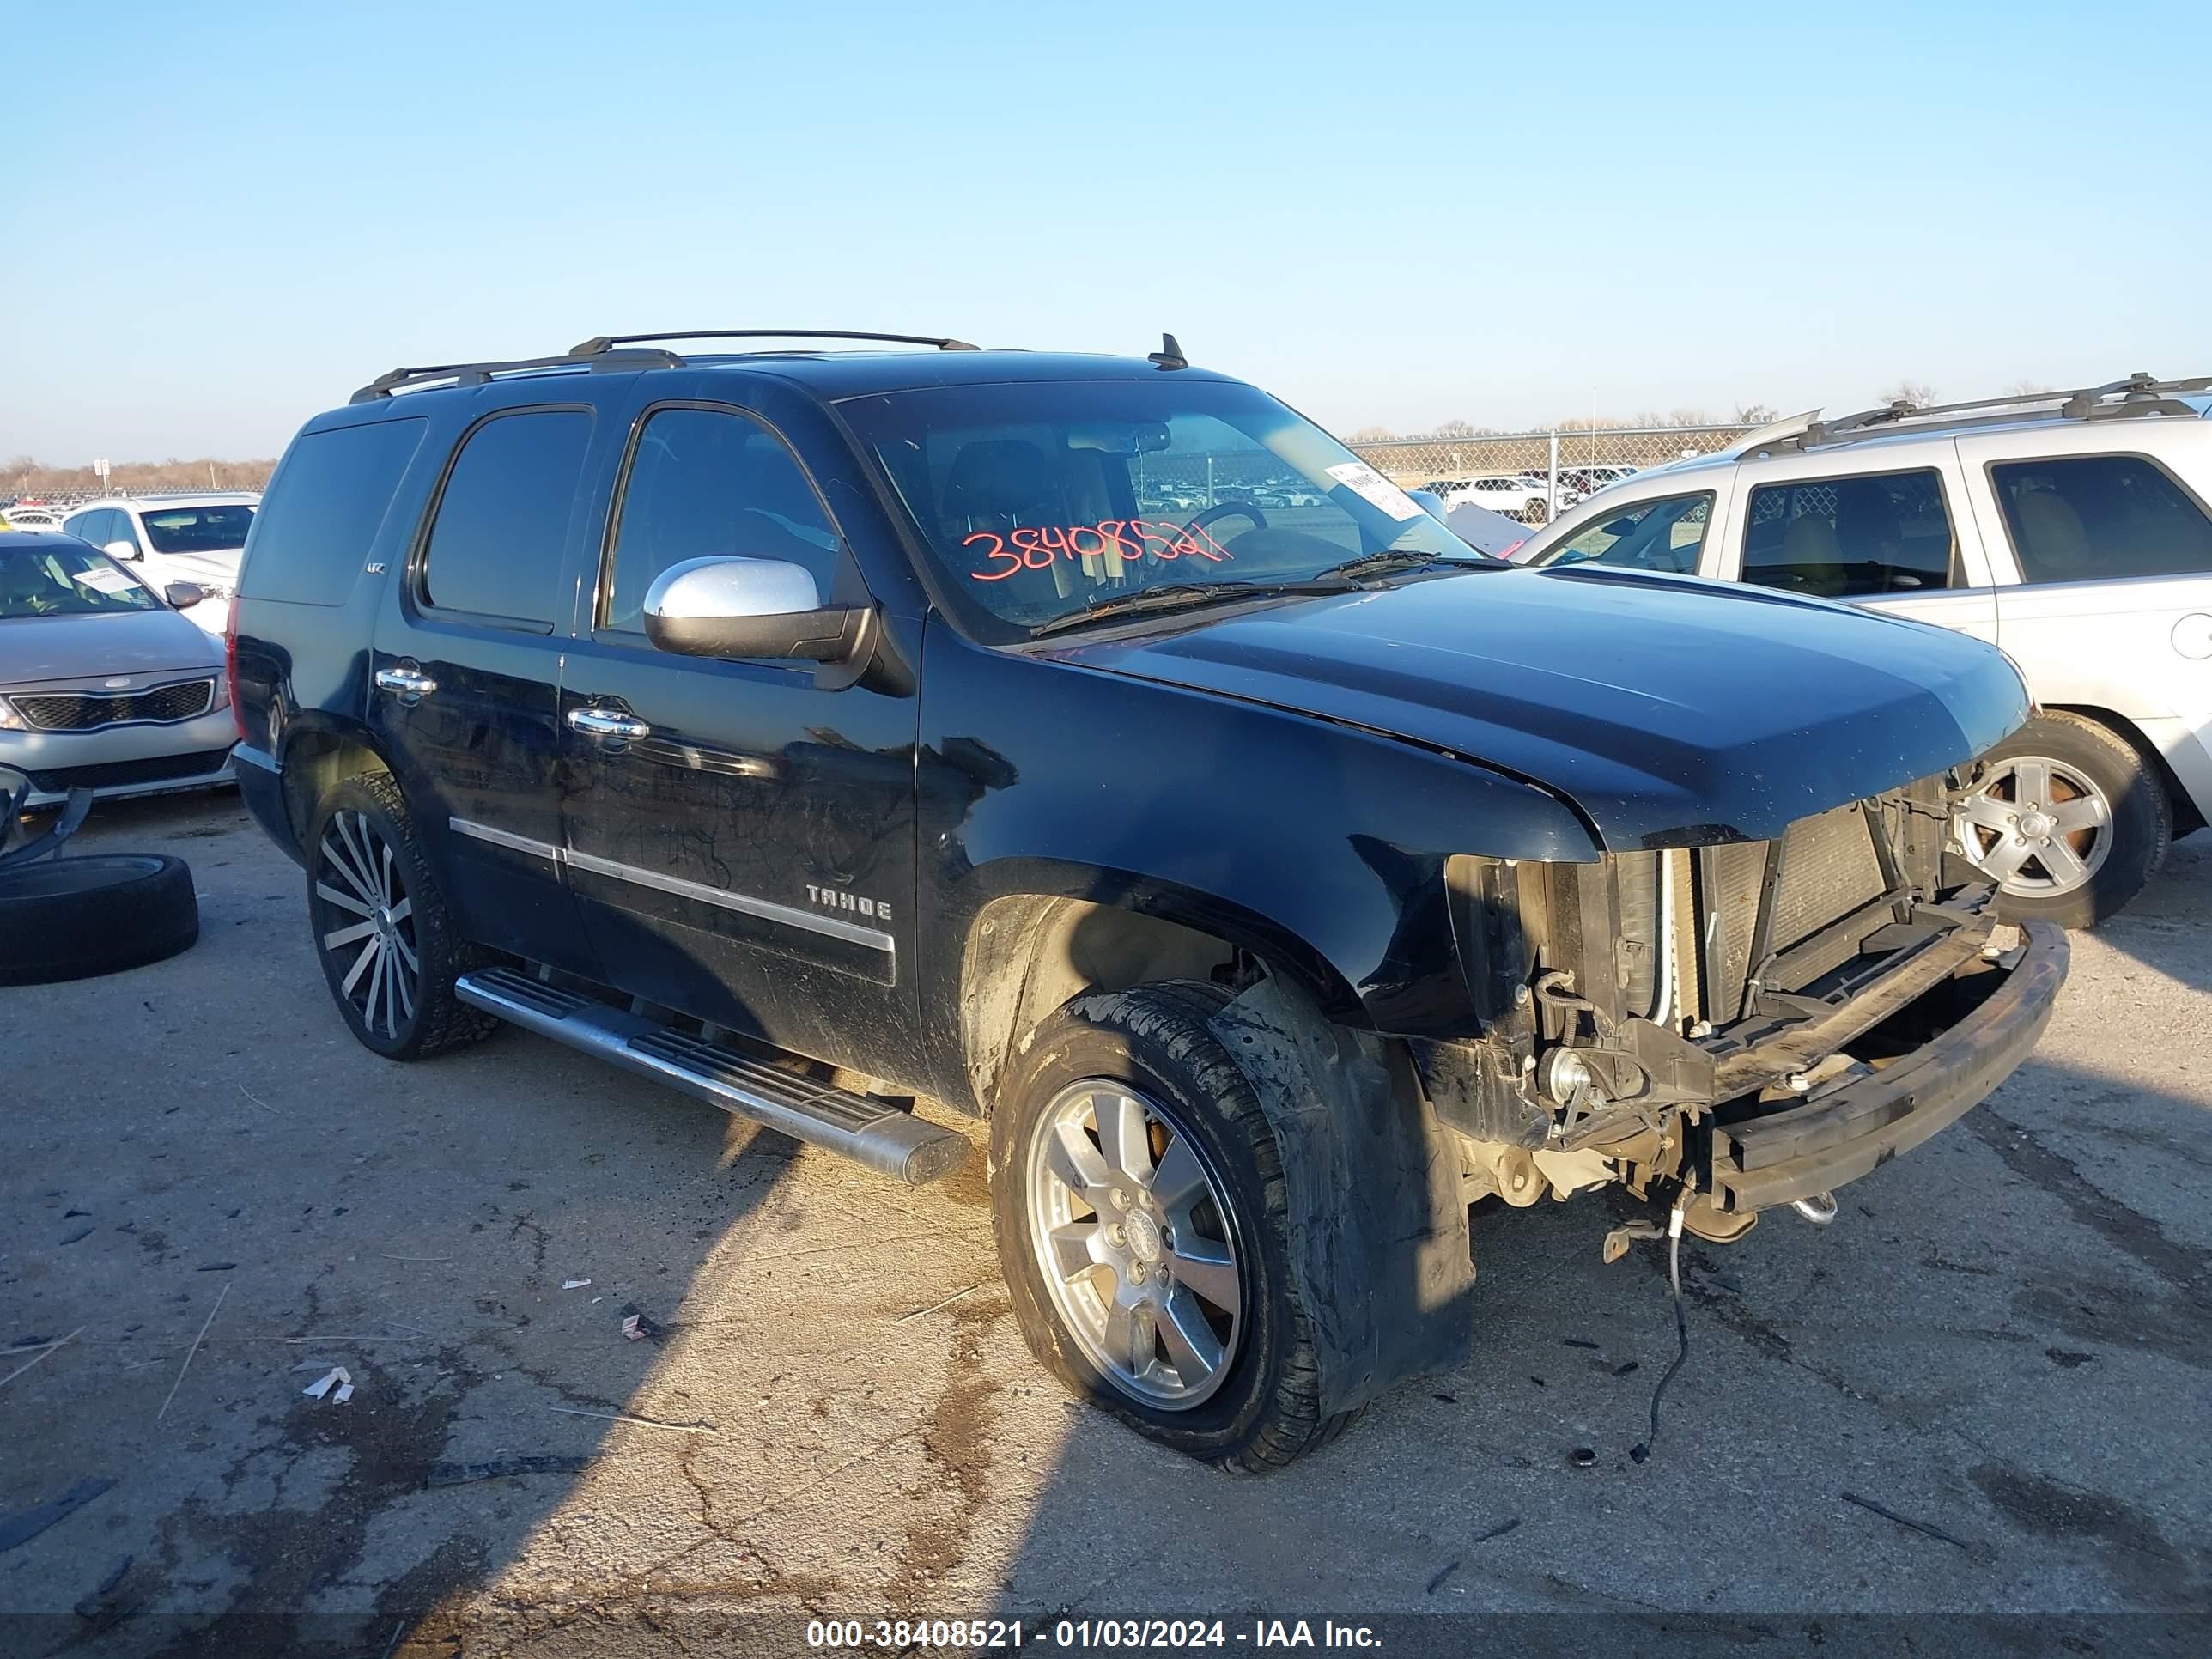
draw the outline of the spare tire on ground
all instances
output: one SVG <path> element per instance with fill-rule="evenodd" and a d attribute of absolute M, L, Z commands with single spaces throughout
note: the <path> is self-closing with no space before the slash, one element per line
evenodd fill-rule
<path fill-rule="evenodd" d="M 40 859 L 0 870 L 0 986 L 43 983 L 108 973 L 164 959 L 191 947 L 199 935 L 197 902 L 190 868 L 181 859 L 162 854 L 115 854 Z"/>

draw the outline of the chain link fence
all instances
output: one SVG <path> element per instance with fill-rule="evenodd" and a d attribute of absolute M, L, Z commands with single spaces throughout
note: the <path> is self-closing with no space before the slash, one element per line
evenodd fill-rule
<path fill-rule="evenodd" d="M 1753 428 L 1733 424 L 1638 428 L 1574 427 L 1519 433 L 1391 439 L 1350 445 L 1361 458 L 1401 487 L 1447 489 L 1481 482 L 1506 485 L 1484 501 L 1512 516 L 1540 522 L 1629 471 L 1723 448 Z M 1290 476 L 1273 457 L 1255 448 L 1245 453 L 1138 457 L 1136 465 L 1140 504 L 1148 511 L 1201 509 L 1227 500 L 1251 500 L 1264 507 L 1294 507 L 1321 504 L 1318 492 Z M 220 485 L 231 489 L 260 488 L 270 462 L 223 465 Z M 100 494 L 94 483 L 25 493 L 61 511 Z M 174 490 L 181 486 L 166 475 L 175 465 L 139 488 Z M 155 470 L 116 468 L 115 494 L 134 493 L 125 472 Z M 12 500 L 11 481 L 0 480 L 0 505 Z"/>
<path fill-rule="evenodd" d="M 1401 487 L 1445 489 L 1473 484 L 1484 485 L 1483 503 L 1515 517 L 1540 523 L 1626 473 L 1725 448 L 1754 428 L 1745 424 L 1639 427 L 1568 427 L 1521 433 L 1395 439 L 1352 444 L 1361 458 Z"/>

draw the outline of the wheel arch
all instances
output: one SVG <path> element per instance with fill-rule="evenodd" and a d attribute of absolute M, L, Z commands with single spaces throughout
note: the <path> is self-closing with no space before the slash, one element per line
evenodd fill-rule
<path fill-rule="evenodd" d="M 349 778 L 379 772 L 397 776 L 397 770 L 374 743 L 366 729 L 346 723 L 295 721 L 287 731 L 280 756 L 284 809 L 294 836 L 304 848 L 318 805 L 337 784 Z"/>
<path fill-rule="evenodd" d="M 1370 1024 L 1357 993 L 1321 953 L 1275 925 L 1217 901 L 1147 883 L 1141 895 L 1103 899 L 1091 892 L 1039 887 L 996 893 L 965 924 L 957 990 L 961 1068 L 978 1115 L 988 1115 L 1001 1076 L 1024 1035 L 1069 1000 L 1087 993 L 1125 990 L 1157 981 L 1279 978 L 1297 988 L 1331 1019 L 1362 1028 Z"/>
<path fill-rule="evenodd" d="M 2044 713 L 2063 714 L 2104 727 L 2134 748 L 2147 769 L 2159 780 L 2169 802 L 2175 839 L 2206 826 L 2205 817 L 2162 752 L 2129 717 L 2106 707 L 2087 702 L 2057 702 L 2041 705 Z"/>

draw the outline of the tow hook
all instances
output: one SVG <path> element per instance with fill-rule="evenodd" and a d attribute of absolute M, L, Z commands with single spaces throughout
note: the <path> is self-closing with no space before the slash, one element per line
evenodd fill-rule
<path fill-rule="evenodd" d="M 1823 1192 L 1793 1200 L 1790 1206 L 1795 1212 L 1808 1222 L 1817 1226 L 1826 1226 L 1835 1219 L 1838 1209 L 1832 1192 Z"/>

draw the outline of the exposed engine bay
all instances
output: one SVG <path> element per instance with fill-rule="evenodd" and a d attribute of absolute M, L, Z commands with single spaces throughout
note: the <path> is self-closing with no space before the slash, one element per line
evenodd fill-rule
<path fill-rule="evenodd" d="M 1762 1209 L 1789 1203 L 1818 1220 L 1831 1186 L 1852 1178 L 1946 1124 L 1995 1086 L 1994 1051 L 2018 1060 L 2048 1014 L 2049 998 L 2014 982 L 2025 966 L 2063 977 L 2063 936 L 2040 927 L 2001 940 L 1993 887 L 1949 848 L 1953 804 L 1971 781 L 1955 771 L 1797 820 L 1777 840 L 1653 848 L 1577 865 L 1455 858 L 1448 872 L 1454 927 L 1474 1000 L 1491 1017 L 1480 1042 L 1413 1042 L 1413 1060 L 1440 1121 L 1461 1137 L 1467 1193 L 1521 1206 L 1614 1182 L 1681 1213 L 1688 1231 L 1722 1242 L 1741 1236 Z"/>

